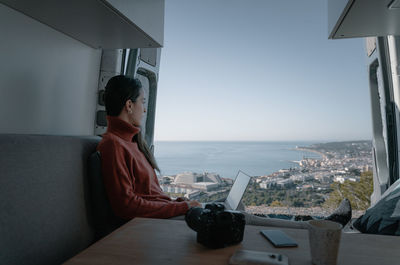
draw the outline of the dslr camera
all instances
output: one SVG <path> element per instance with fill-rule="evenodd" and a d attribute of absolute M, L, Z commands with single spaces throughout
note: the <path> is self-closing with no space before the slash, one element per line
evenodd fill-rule
<path fill-rule="evenodd" d="M 240 243 L 243 239 L 245 224 L 245 218 L 244 214 L 238 211 L 225 210 L 225 206 L 221 203 L 210 203 L 205 206 L 205 209 L 197 207 L 189 209 L 185 217 L 185 221 L 190 228 L 197 232 L 197 242 L 209 248 L 221 248 Z"/>

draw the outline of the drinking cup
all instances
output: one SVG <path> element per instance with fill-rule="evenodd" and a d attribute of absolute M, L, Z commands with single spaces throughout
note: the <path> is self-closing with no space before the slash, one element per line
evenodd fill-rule
<path fill-rule="evenodd" d="M 336 265 L 342 229 L 342 225 L 335 222 L 330 221 L 326 220 L 310 220 L 308 222 L 309 240 L 312 262 L 315 265 Z"/>

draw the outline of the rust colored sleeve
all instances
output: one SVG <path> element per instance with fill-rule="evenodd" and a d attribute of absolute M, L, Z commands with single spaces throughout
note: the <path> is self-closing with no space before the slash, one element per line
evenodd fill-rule
<path fill-rule="evenodd" d="M 134 193 L 135 177 L 129 170 L 125 160 L 127 156 L 123 148 L 117 143 L 111 141 L 107 141 L 101 145 L 98 149 L 101 153 L 102 171 L 105 188 L 112 208 L 115 214 L 120 217 L 127 220 L 136 217 L 163 218 L 168 218 L 184 214 L 188 211 L 188 206 L 186 202 L 180 202 L 162 199 L 160 200 L 147 200 Z"/>

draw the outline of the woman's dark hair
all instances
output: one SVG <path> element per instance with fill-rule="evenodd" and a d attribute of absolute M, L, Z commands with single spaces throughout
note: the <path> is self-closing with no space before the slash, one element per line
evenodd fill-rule
<path fill-rule="evenodd" d="M 111 78 L 108 82 L 105 88 L 104 99 L 106 111 L 107 115 L 112 116 L 119 116 L 122 110 L 125 105 L 127 100 L 132 100 L 130 101 L 135 102 L 139 96 L 142 89 L 142 84 L 138 79 L 134 79 L 123 75 L 119 75 Z M 144 154 L 146 158 L 153 168 L 160 172 L 159 168 L 153 155 L 149 148 L 144 140 L 141 132 L 140 132 L 134 136 L 133 141 L 137 142 L 139 150 Z"/>
<path fill-rule="evenodd" d="M 130 99 L 133 103 L 139 97 L 142 86 L 141 82 L 137 79 L 130 78 L 123 75 L 119 75 L 111 78 L 108 82 L 105 88 L 104 98 L 107 115 L 114 116 L 118 116 L 121 112 L 126 103 L 126 101 Z"/>

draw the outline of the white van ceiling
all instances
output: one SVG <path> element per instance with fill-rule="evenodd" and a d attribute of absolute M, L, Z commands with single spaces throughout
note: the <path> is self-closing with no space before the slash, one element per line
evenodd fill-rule
<path fill-rule="evenodd" d="M 162 47 L 164 34 L 164 0 L 130 0 L 129 2 L 120 0 L 38 0 L 0 0 L 0 2 L 61 32 L 94 48 L 112 49 Z"/>
<path fill-rule="evenodd" d="M 328 0 L 329 38 L 336 39 L 344 38 L 377 36 L 396 35 L 400 35 L 400 0 Z"/>

